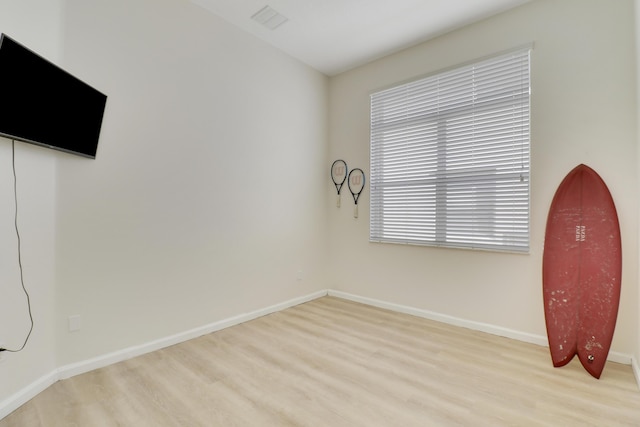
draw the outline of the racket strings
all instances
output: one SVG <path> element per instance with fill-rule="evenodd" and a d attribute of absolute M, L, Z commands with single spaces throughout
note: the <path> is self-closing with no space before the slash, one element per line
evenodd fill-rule
<path fill-rule="evenodd" d="M 338 159 L 333 162 L 330 170 L 332 180 L 336 188 L 337 194 L 337 206 L 340 207 L 340 198 L 341 190 L 345 182 L 351 193 L 354 201 L 354 217 L 357 217 L 357 211 L 359 198 L 365 186 L 365 175 L 362 169 L 358 168 L 348 171 L 347 165 L 344 160 Z"/>
<path fill-rule="evenodd" d="M 347 165 L 345 161 L 339 159 L 333 162 L 331 169 L 331 177 L 334 184 L 336 188 L 338 195 L 339 195 L 344 184 L 347 179 Z"/>
<path fill-rule="evenodd" d="M 365 184 L 365 176 L 363 170 L 356 168 L 349 172 L 348 181 L 348 185 L 349 189 L 352 194 L 355 203 L 357 204 L 361 193 L 363 191 Z"/>
<path fill-rule="evenodd" d="M 341 197 L 340 199 L 341 190 L 344 184 L 347 179 L 347 163 L 343 160 L 339 159 L 334 161 L 331 167 L 331 177 L 334 184 L 336 188 L 337 193 L 337 197 L 336 206 L 340 208 L 341 202 Z M 339 179 L 341 176 L 341 182 Z"/>
<path fill-rule="evenodd" d="M 365 183 L 365 176 L 363 170 L 356 168 L 349 172 L 347 181 L 348 187 L 351 193 L 354 200 L 354 218 L 358 218 L 358 202 L 360 195 L 364 189 Z"/>

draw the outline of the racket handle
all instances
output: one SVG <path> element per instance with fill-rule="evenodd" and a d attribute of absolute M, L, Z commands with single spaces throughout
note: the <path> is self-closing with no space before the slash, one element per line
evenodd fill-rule
<path fill-rule="evenodd" d="M 356 203 L 354 206 L 354 218 L 358 218 L 358 206 Z"/>
<path fill-rule="evenodd" d="M 341 205 L 341 198 L 339 192 L 337 195 L 337 202 L 336 206 L 339 208 Z"/>

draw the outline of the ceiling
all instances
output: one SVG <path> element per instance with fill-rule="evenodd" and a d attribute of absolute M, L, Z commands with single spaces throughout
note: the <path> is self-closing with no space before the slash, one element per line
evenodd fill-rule
<path fill-rule="evenodd" d="M 413 45 L 528 2 L 530 0 L 190 0 L 195 3 L 327 75 L 332 76 Z M 267 5 L 288 19 L 274 30 L 269 29 L 250 18 Z"/>

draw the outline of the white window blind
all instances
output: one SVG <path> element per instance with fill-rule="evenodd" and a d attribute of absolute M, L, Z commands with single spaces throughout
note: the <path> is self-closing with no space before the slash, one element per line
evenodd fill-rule
<path fill-rule="evenodd" d="M 371 94 L 370 241 L 529 252 L 530 83 L 529 66 L 530 47 L 504 54 L 379 92 Z"/>

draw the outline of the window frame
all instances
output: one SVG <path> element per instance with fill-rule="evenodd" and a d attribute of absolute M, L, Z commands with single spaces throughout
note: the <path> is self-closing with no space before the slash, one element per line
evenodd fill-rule
<path fill-rule="evenodd" d="M 370 241 L 521 253 L 530 253 L 530 149 L 531 59 L 532 43 L 514 49 L 453 67 L 371 93 L 370 126 Z M 513 116 L 510 129 L 519 128 L 519 135 L 501 135 L 509 121 L 510 112 Z M 467 144 L 480 153 L 474 161 L 462 148 Z M 512 64 L 496 73 L 490 68 L 512 60 Z M 472 86 L 471 92 L 461 96 L 459 83 Z M 422 156 L 422 163 L 433 163 L 428 167 L 410 159 L 412 154 Z M 445 160 L 448 151 L 455 152 L 457 160 Z M 424 186 L 423 193 L 413 193 L 408 188 Z M 493 136 L 480 138 L 481 131 L 491 130 Z M 398 106 L 403 97 L 412 101 L 405 107 Z M 510 71 L 512 65 L 519 68 L 520 78 Z M 381 109 L 374 103 L 384 101 L 390 105 Z M 446 81 L 454 88 L 438 89 Z M 388 123 L 377 114 L 388 114 L 390 118 Z M 419 147 L 420 143 L 432 146 L 428 151 Z M 455 97 L 440 100 L 440 93 Z M 452 134 L 459 131 L 459 136 L 441 136 L 448 132 Z M 472 74 L 472 83 L 465 81 L 467 74 Z M 495 160 L 495 169 L 487 169 L 492 163 L 488 160 Z M 392 142 L 381 148 L 385 138 Z M 495 196 L 494 205 L 486 196 Z M 502 71 L 513 75 L 502 78 Z M 425 107 L 431 102 L 436 102 L 435 107 Z M 435 98 L 430 94 L 434 89 L 438 94 Z M 411 98 L 411 93 L 425 97 Z M 389 159 L 390 166 L 386 165 L 384 155 Z M 486 118 L 493 114 L 496 122 Z M 477 165 L 469 168 L 464 162 Z M 457 162 L 457 172 L 451 165 Z M 407 146 L 403 154 L 401 144 Z M 497 81 L 491 80 L 493 74 L 497 77 Z M 519 155 L 521 165 L 516 165 Z M 465 182 L 461 188 L 457 182 Z M 422 198 L 423 202 L 411 202 Z"/>

